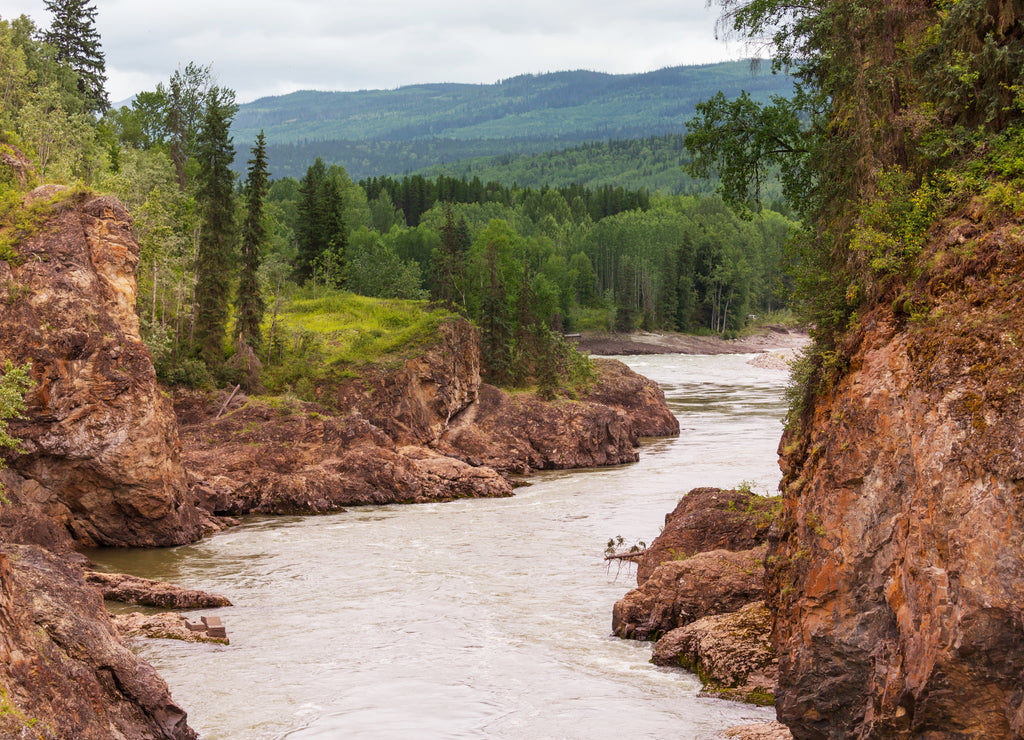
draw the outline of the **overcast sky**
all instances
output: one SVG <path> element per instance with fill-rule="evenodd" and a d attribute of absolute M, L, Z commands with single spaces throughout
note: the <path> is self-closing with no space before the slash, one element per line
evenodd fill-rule
<path fill-rule="evenodd" d="M 236 90 L 238 103 L 301 89 L 342 90 L 393 88 L 409 84 L 435 82 L 490 83 L 519 74 L 581 69 L 618 73 L 643 72 L 669 66 L 715 62 L 746 56 L 744 45 L 714 40 L 714 22 L 719 8 L 707 8 L 704 0 L 465 0 L 181 0 L 174 2 L 143 0 L 96 0 L 97 26 L 105 55 L 110 99 L 115 103 L 167 79 L 174 69 L 191 61 L 211 65 L 219 84 Z M 0 0 L 0 17 L 8 19 L 25 13 L 44 29 L 51 22 L 43 0 Z"/>

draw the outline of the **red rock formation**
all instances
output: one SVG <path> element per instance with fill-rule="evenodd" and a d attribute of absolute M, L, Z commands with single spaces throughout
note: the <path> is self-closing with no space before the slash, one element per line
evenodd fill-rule
<path fill-rule="evenodd" d="M 217 407 L 202 395 L 181 393 L 177 401 L 186 461 L 193 479 L 193 490 L 198 504 L 215 514 L 279 513 L 325 513 L 351 505 L 423 502 L 458 498 L 511 495 L 511 485 L 490 468 L 477 468 L 420 447 L 398 447 L 384 432 L 355 411 L 343 417 L 332 416 L 320 405 L 298 402 L 274 405 L 243 397 L 238 407 L 214 420 L 209 410 Z"/>
<path fill-rule="evenodd" d="M 636 639 L 656 639 L 663 634 L 706 616 L 733 612 L 750 603 L 763 598 L 763 561 L 765 550 L 764 546 L 756 549 L 736 552 L 717 550 L 699 553 L 684 559 L 662 562 L 642 585 L 628 593 L 613 606 L 613 632 L 620 637 Z"/>
<path fill-rule="evenodd" d="M 652 662 L 657 665 L 669 666 L 682 665 L 698 672 L 704 684 L 701 694 L 737 699 L 760 704 L 772 704 L 778 677 L 778 664 L 771 642 L 772 614 L 761 601 L 748 604 L 736 611 L 708 616 L 666 633 L 654 646 Z"/>
<path fill-rule="evenodd" d="M 894 301 L 891 295 L 864 315 L 841 355 L 849 358 L 848 369 L 808 411 L 803 428 L 786 434 L 782 444 L 784 511 L 768 563 L 769 604 L 776 611 L 775 642 L 780 659 L 779 715 L 797 738 L 935 737 L 1002 738 L 1024 737 L 1024 446 L 1020 443 L 1024 420 L 1021 351 L 1024 341 L 1024 244 L 1018 223 L 980 227 L 968 221 L 947 225 L 925 256 L 921 277 Z"/>
<path fill-rule="evenodd" d="M 172 701 L 166 684 L 149 664 L 134 655 L 119 639 L 97 591 L 83 582 L 80 570 L 37 546 L 0 545 L 0 684 L 4 689 L 4 711 L 0 712 L 0 736 L 13 738 L 30 737 L 93 740 L 120 738 L 127 740 L 190 740 L 197 736 L 187 725 L 185 712 Z"/>
<path fill-rule="evenodd" d="M 9 458 L 10 466 L 28 483 L 22 488 L 31 494 L 19 503 L 40 510 L 70 531 L 84 545 L 171 545 L 194 541 L 201 533 L 198 514 L 188 499 L 185 475 L 179 457 L 176 428 L 170 404 L 158 390 L 149 352 L 141 341 L 135 307 L 138 246 L 131 234 L 128 214 L 115 198 L 80 196 L 52 185 L 31 192 L 25 203 L 46 216 L 38 231 L 18 248 L 25 261 L 16 265 L 0 260 L 0 284 L 7 286 L 7 300 L 0 302 L 0 356 L 19 364 L 30 362 L 37 386 L 28 396 L 27 420 L 11 422 L 11 433 L 23 439 L 27 454 Z"/>
<path fill-rule="evenodd" d="M 83 576 L 86 582 L 99 590 L 103 598 L 128 604 L 167 608 L 209 608 L 231 606 L 231 602 L 226 597 L 197 590 L 186 589 L 167 583 L 120 573 L 109 573 L 94 571 L 86 571 Z"/>
<path fill-rule="evenodd" d="M 437 342 L 424 348 L 416 356 L 406 360 L 396 369 L 364 368 L 358 378 L 324 390 L 331 398 L 331 405 L 345 414 L 354 410 L 384 432 L 396 445 L 423 445 L 435 442 L 447 428 L 451 419 L 476 399 L 480 383 L 479 336 L 475 327 L 466 320 L 446 321 L 439 326 Z"/>
<path fill-rule="evenodd" d="M 719 549 L 735 551 L 752 549 L 766 542 L 775 511 L 781 500 L 760 496 L 749 491 L 729 490 L 714 488 L 698 488 L 690 491 L 680 500 L 675 510 L 666 516 L 664 529 L 638 560 L 637 581 L 641 586 L 662 562 L 683 559 L 697 553 Z"/>
<path fill-rule="evenodd" d="M 625 413 L 604 404 L 563 400 L 546 403 L 531 393 L 511 394 L 486 384 L 481 387 L 478 399 L 457 418 L 438 444 L 438 450 L 503 472 L 524 474 L 543 469 L 565 469 L 611 465 L 634 462 L 639 458 L 636 449 L 639 437 L 630 419 Z"/>
<path fill-rule="evenodd" d="M 608 358 L 595 358 L 593 362 L 598 376 L 595 384 L 584 400 L 624 411 L 632 424 L 634 433 L 640 437 L 653 437 L 674 436 L 679 433 L 679 422 L 666 404 L 664 393 L 655 382 L 633 371 L 622 362 Z"/>

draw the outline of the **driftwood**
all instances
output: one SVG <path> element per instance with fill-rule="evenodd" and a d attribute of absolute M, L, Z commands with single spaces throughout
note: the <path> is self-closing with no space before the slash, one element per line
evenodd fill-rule
<path fill-rule="evenodd" d="M 224 403 L 217 414 L 215 420 L 219 419 L 238 391 L 240 387 L 240 384 L 236 385 L 234 389 L 228 398 Z"/>
<path fill-rule="evenodd" d="M 634 551 L 610 554 L 605 555 L 604 560 L 608 561 L 613 560 L 635 560 L 642 556 L 647 551 L 643 550 Z"/>

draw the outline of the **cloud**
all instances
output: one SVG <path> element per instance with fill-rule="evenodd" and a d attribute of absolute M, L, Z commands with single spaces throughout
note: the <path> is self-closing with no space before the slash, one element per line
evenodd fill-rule
<path fill-rule="evenodd" d="M 667 66 L 711 62 L 743 56 L 742 44 L 727 45 L 713 38 L 715 10 L 706 8 L 703 0 L 636 0 L 629 4 L 616 0 L 519 0 L 514 3 L 479 2 L 468 4 L 461 0 L 341 0 L 296 0 L 286 3 L 257 0 L 180 0 L 174 4 L 127 0 L 98 1 L 97 23 L 106 57 L 110 98 L 118 101 L 167 79 L 176 67 L 191 62 L 211 64 L 220 84 L 235 89 L 239 102 L 300 89 L 343 90 L 389 88 L 418 83 L 439 82 L 487 83 L 521 74 L 584 68 L 613 73 L 641 72 Z M 50 24 L 43 0 L 7 0 L 4 18 L 25 13 L 42 26 Z"/>

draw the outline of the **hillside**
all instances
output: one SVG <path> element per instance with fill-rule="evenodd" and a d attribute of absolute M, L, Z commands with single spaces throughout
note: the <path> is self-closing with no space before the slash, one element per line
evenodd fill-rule
<path fill-rule="evenodd" d="M 697 103 L 721 90 L 731 98 L 745 89 L 757 100 L 790 93 L 790 79 L 769 74 L 765 67 L 753 72 L 749 60 L 708 65 L 667 68 L 647 73 L 619 75 L 582 71 L 519 76 L 488 85 L 444 83 L 352 92 L 301 91 L 282 96 L 261 99 L 241 106 L 232 130 L 236 143 L 252 142 L 261 129 L 266 133 L 272 170 L 276 176 L 300 176 L 315 156 L 344 165 L 354 178 L 385 174 L 398 174 L 471 157 L 558 150 L 589 141 L 639 138 L 682 132 Z"/>

